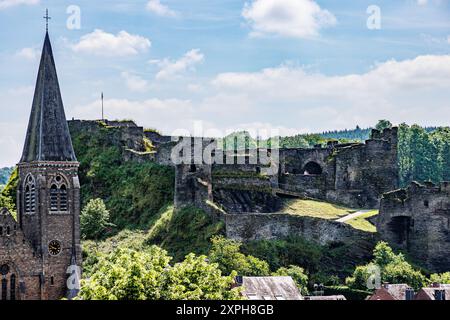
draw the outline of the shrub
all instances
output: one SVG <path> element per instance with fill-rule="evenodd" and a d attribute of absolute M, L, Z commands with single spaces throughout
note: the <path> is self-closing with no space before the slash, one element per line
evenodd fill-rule
<path fill-rule="evenodd" d="M 80 293 L 78 299 L 89 300 L 157 300 L 161 299 L 168 300 L 232 300 L 240 298 L 239 289 L 231 289 L 234 279 L 234 274 L 227 276 L 222 276 L 221 272 L 217 265 L 208 263 L 205 256 L 188 255 L 184 261 L 173 266 L 169 264 L 171 260 L 166 251 L 156 246 L 152 246 L 146 250 L 138 251 L 121 247 L 116 249 L 109 255 L 100 257 L 89 279 L 82 279 Z"/>
<path fill-rule="evenodd" d="M 80 218 L 80 224 L 81 234 L 84 239 L 98 239 L 105 235 L 105 232 L 109 226 L 110 227 L 115 226 L 110 223 L 110 214 L 105 205 L 102 199 L 94 199 L 89 201 L 82 211 Z"/>
<path fill-rule="evenodd" d="M 426 284 L 426 278 L 420 271 L 416 270 L 407 262 L 402 254 L 395 254 L 386 242 L 379 242 L 374 250 L 374 257 L 371 263 L 363 266 L 358 266 L 355 270 L 352 277 L 347 278 L 346 282 L 349 288 L 366 290 L 368 282 L 370 277 L 376 275 L 375 270 L 379 271 L 380 278 L 380 282 L 384 282 L 396 284 L 407 284 L 417 290 Z"/>
<path fill-rule="evenodd" d="M 308 276 L 305 274 L 304 269 L 298 266 L 290 265 L 292 266 L 279 268 L 273 275 L 276 276 L 289 276 L 293 279 L 300 291 L 303 295 L 307 295 L 308 293 L 307 287 L 308 283 Z"/>
<path fill-rule="evenodd" d="M 432 274 L 430 277 L 430 282 L 433 283 L 446 284 L 450 284 L 450 272 L 445 272 L 447 273 L 437 274 Z"/>
<path fill-rule="evenodd" d="M 268 263 L 252 256 L 247 256 L 240 252 L 241 243 L 218 236 L 212 238 L 212 247 L 209 253 L 209 257 L 210 261 L 217 264 L 224 274 L 231 274 L 234 270 L 240 276 L 268 276 L 270 272 Z"/>

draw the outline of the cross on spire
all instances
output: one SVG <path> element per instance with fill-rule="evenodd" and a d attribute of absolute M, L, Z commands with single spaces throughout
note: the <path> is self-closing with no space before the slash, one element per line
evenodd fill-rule
<path fill-rule="evenodd" d="M 46 15 L 43 17 L 46 21 L 46 30 L 48 33 L 48 23 L 51 18 L 50 16 L 49 18 L 48 9 L 46 9 Z"/>

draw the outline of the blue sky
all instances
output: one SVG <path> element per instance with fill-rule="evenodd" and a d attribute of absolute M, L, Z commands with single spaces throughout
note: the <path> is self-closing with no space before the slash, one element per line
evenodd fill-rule
<path fill-rule="evenodd" d="M 168 134 L 181 129 L 192 131 L 195 123 L 201 120 L 205 135 L 218 135 L 234 129 L 261 130 L 277 130 L 283 134 L 369 126 L 382 118 L 388 118 L 397 123 L 403 122 L 427 125 L 448 125 L 450 113 L 450 0 L 347 1 L 325 0 L 180 0 L 92 1 L 0 0 L 0 95 L 2 99 L 0 125 L 0 166 L 13 165 L 19 160 L 29 114 L 41 48 L 45 31 L 45 22 L 42 18 L 47 7 L 51 15 L 50 30 L 66 111 L 68 118 L 94 119 L 100 117 L 100 92 L 105 92 L 106 116 L 111 119 L 134 118 L 140 125 L 156 128 Z M 372 30 L 367 27 L 368 9 L 372 4 L 380 7 L 381 29 Z M 80 8 L 80 29 L 67 29 L 68 9 L 72 4 Z"/>

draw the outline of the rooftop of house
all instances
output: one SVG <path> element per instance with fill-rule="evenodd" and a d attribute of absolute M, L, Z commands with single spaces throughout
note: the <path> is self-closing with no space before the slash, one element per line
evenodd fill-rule
<path fill-rule="evenodd" d="M 450 300 L 450 284 L 433 284 L 432 286 L 424 288 L 421 289 L 416 296 L 416 300 Z M 441 294 L 444 293 L 443 295 Z"/>
<path fill-rule="evenodd" d="M 322 301 L 327 301 L 325 300 L 334 301 L 339 301 L 348 300 L 342 295 L 332 295 L 330 296 L 309 296 L 305 297 L 305 300 Z"/>
<path fill-rule="evenodd" d="M 370 297 L 369 296 L 369 300 L 407 300 L 407 292 L 408 290 L 412 290 L 409 285 L 405 284 L 383 284 L 381 288 L 376 290 L 374 294 Z M 411 299 L 413 298 L 412 296 Z"/>
<path fill-rule="evenodd" d="M 302 300 L 303 298 L 293 279 L 288 276 L 276 276 L 274 277 L 237 277 L 236 280 L 237 285 L 243 287 L 242 295 L 250 300 Z"/>

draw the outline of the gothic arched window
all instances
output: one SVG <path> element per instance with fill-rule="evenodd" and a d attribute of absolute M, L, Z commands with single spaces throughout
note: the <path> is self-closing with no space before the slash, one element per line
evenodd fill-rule
<path fill-rule="evenodd" d="M 66 181 L 60 176 L 56 176 L 52 181 L 50 188 L 50 211 L 54 213 L 66 213 L 69 211 L 68 204 L 68 193 Z"/>
<path fill-rule="evenodd" d="M 13 273 L 10 278 L 10 300 L 12 301 L 16 300 L 16 277 Z"/>
<path fill-rule="evenodd" d="M 56 185 L 52 185 L 50 189 L 50 210 L 53 211 L 58 211 L 58 189 Z"/>
<path fill-rule="evenodd" d="M 25 213 L 28 214 L 34 214 L 36 209 L 36 190 L 34 178 L 30 175 L 26 177 L 25 184 L 25 192 L 24 203 Z"/>
<path fill-rule="evenodd" d="M 7 300 L 7 280 L 8 279 L 4 278 L 3 277 L 1 285 L 2 291 L 2 295 L 1 293 L 2 300 Z"/>

